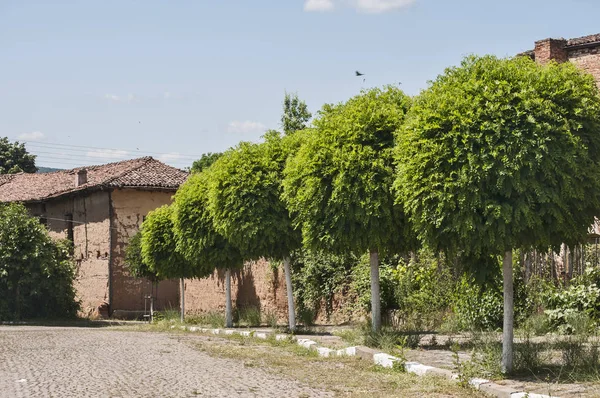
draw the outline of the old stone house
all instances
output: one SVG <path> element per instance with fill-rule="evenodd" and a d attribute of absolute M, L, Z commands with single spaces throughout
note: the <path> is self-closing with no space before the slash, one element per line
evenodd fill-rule
<path fill-rule="evenodd" d="M 187 178 L 188 173 L 160 162 L 150 157 L 42 174 L 28 174 L 0 175 L 0 202 L 21 202 L 46 226 L 53 237 L 70 239 L 74 245 L 74 257 L 77 267 L 76 289 L 82 304 L 82 312 L 87 315 L 95 314 L 121 316 L 133 315 L 144 309 L 144 296 L 152 292 L 152 285 L 148 280 L 132 278 L 127 271 L 124 261 L 124 251 L 130 237 L 138 231 L 146 214 L 159 206 L 170 203 L 172 195 Z M 163 281 L 155 291 L 158 308 L 178 307 L 179 296 L 178 285 L 176 281 Z"/>

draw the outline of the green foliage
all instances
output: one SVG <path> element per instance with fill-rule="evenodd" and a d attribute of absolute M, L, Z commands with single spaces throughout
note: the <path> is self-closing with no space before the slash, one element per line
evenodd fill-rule
<path fill-rule="evenodd" d="M 371 286 L 370 271 L 369 254 L 361 256 L 358 263 L 353 267 L 351 275 L 351 286 L 358 296 L 356 304 L 365 311 L 370 311 L 371 303 Z M 395 271 L 399 258 L 396 256 L 388 258 L 382 258 L 380 262 L 380 298 L 382 311 L 385 311 L 398 308 L 398 304 L 395 295 Z"/>
<path fill-rule="evenodd" d="M 142 232 L 138 231 L 129 241 L 125 251 L 125 263 L 131 275 L 137 278 L 145 278 L 155 283 L 159 282 L 162 279 L 142 260 L 142 247 L 141 242 L 142 236 Z"/>
<path fill-rule="evenodd" d="M 35 165 L 35 156 L 28 153 L 23 143 L 16 142 L 12 143 L 5 137 L 0 137 L 0 174 L 11 174 L 20 172 L 33 173 L 37 172 L 37 169 Z"/>
<path fill-rule="evenodd" d="M 190 171 L 193 173 L 197 173 L 209 168 L 212 164 L 222 156 L 222 152 L 213 153 L 210 152 L 203 154 L 199 160 L 194 161 Z"/>
<path fill-rule="evenodd" d="M 332 315 L 333 307 L 334 294 L 343 290 L 349 284 L 351 271 L 358 260 L 354 255 L 336 255 L 328 253 L 311 251 L 306 249 L 296 251 L 292 255 L 292 281 L 298 309 L 301 313 L 306 309 L 312 310 L 313 314 L 320 309 L 323 303 L 326 316 Z"/>
<path fill-rule="evenodd" d="M 56 242 L 51 239 L 46 229 L 36 219 L 29 216 L 25 207 L 20 204 L 0 204 L 0 320 L 19 318 L 52 317 L 66 318 L 76 316 L 79 306 L 75 299 L 75 291 L 73 285 L 75 274 L 74 264 L 70 260 L 70 250 L 69 243 L 65 241 Z"/>
<path fill-rule="evenodd" d="M 421 326 L 429 328 L 439 326 L 443 319 L 443 313 L 447 311 L 451 304 L 455 285 L 454 277 L 441 257 L 424 248 L 417 253 L 417 262 L 412 262 L 401 259 L 393 273 L 394 294 L 397 306 L 404 316 L 405 320 L 418 319 Z"/>
<path fill-rule="evenodd" d="M 552 325 L 556 327 L 560 326 L 563 331 L 570 332 L 578 328 L 570 321 L 577 320 L 577 315 L 581 315 L 592 320 L 594 322 L 600 321 L 600 269 L 589 268 L 585 274 L 573 280 L 571 285 L 563 290 L 555 293 L 550 297 L 548 309 L 545 311 Z"/>
<path fill-rule="evenodd" d="M 305 129 L 307 123 L 310 119 L 312 115 L 308 110 L 306 103 L 298 98 L 297 94 L 292 94 L 286 93 L 284 98 L 283 107 L 283 112 L 281 120 L 283 131 L 285 135 L 289 135 L 297 131 Z"/>
<path fill-rule="evenodd" d="M 473 331 L 484 331 L 501 329 L 503 324 L 503 282 L 500 270 L 501 264 L 497 258 L 495 265 L 491 265 L 487 258 L 482 260 L 490 268 L 494 267 L 497 271 L 489 275 L 488 279 L 479 282 L 472 273 L 466 272 L 457 284 L 453 301 L 453 310 L 458 319 L 461 329 Z M 519 269 L 517 268 L 513 274 L 514 300 L 514 317 L 516 325 L 526 320 L 536 309 L 529 296 Z"/>
<path fill-rule="evenodd" d="M 557 246 L 564 242 L 570 245 L 584 240 L 598 210 L 600 202 L 600 134 L 600 97 L 594 79 L 570 63 L 541 66 L 526 58 L 503 59 L 488 56 L 466 58 L 459 67 L 449 68 L 430 85 L 415 101 L 404 126 L 398 130 L 399 145 L 396 154 L 398 170 L 395 185 L 400 193 L 398 201 L 405 205 L 422 239 L 432 248 L 461 250 L 478 256 L 482 254 L 500 254 L 509 248 Z"/>
<path fill-rule="evenodd" d="M 272 131 L 265 134 L 265 142 L 261 144 L 254 144 L 243 142 L 233 149 L 226 152 L 212 167 L 210 175 L 209 207 L 214 223 L 215 229 L 240 250 L 245 259 L 254 259 L 262 257 L 281 259 L 300 247 L 301 239 L 300 232 L 293 227 L 286 206 L 280 197 L 282 173 L 288 154 L 287 147 L 279 133 Z"/>
<path fill-rule="evenodd" d="M 369 250 L 382 252 L 402 250 L 411 241 L 401 206 L 394 204 L 394 195 L 392 191 L 393 171 L 392 150 L 394 143 L 394 131 L 399 128 L 410 105 L 410 98 L 396 88 L 389 87 L 365 91 L 341 105 L 325 105 L 313 123 L 314 127 L 306 137 L 300 148 L 288 161 L 284 172 L 283 197 L 294 217 L 295 226 L 301 228 L 305 245 L 316 250 L 324 250 L 337 253 L 363 253 Z"/>
<path fill-rule="evenodd" d="M 237 316 L 239 325 L 244 325 L 250 327 L 255 327 L 261 325 L 261 312 L 260 307 L 256 306 L 247 306 L 237 309 Z"/>
<path fill-rule="evenodd" d="M 173 220 L 177 251 L 181 253 L 187 261 L 193 263 L 199 277 L 210 275 L 215 268 L 224 269 L 234 269 L 242 267 L 243 263 L 240 251 L 215 230 L 212 217 L 208 209 L 208 198 L 209 188 L 208 177 L 209 169 L 189 177 L 187 181 L 179 188 L 174 198 L 176 208 Z"/>
<path fill-rule="evenodd" d="M 147 216 L 142 227 L 141 248 L 142 260 L 148 267 L 150 271 L 155 273 L 160 279 L 203 277 L 203 274 L 199 275 L 199 270 L 191 263 L 187 261 L 181 253 L 176 250 L 176 242 L 173 229 L 173 215 L 174 207 L 165 205 L 150 212 Z"/>

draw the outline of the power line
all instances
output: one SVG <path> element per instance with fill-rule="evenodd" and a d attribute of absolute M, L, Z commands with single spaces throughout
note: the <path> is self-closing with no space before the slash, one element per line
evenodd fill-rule
<path fill-rule="evenodd" d="M 47 160 L 45 159 L 56 160 L 63 160 L 67 163 L 83 163 L 92 164 L 100 162 L 100 163 L 105 162 L 106 163 L 123 161 L 130 160 L 130 158 L 124 157 L 103 157 L 80 155 L 73 155 L 63 156 L 59 154 L 51 154 L 38 155 L 35 153 L 33 154 L 36 155 L 36 162 L 42 162 Z M 180 160 L 176 159 L 172 160 L 165 159 L 164 161 L 172 164 L 183 165 L 187 166 L 192 164 L 194 161 Z"/>
<path fill-rule="evenodd" d="M 27 146 L 40 147 L 48 149 L 60 148 L 64 150 L 81 152 L 82 150 L 91 151 L 89 150 L 104 151 L 109 151 L 133 153 L 159 155 L 176 155 L 182 158 L 199 159 L 202 155 L 182 154 L 174 152 L 167 153 L 163 152 L 155 152 L 136 150 L 117 148 L 86 146 L 57 143 L 34 141 L 29 141 L 25 140 L 23 141 L 19 141 L 27 144 Z M 70 149 L 72 148 L 78 148 L 76 149 Z"/>

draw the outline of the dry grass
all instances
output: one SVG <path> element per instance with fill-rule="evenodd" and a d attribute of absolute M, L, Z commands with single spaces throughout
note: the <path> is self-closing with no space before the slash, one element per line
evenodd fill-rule
<path fill-rule="evenodd" d="M 212 356 L 240 360 L 248 367 L 254 367 L 295 379 L 312 387 L 328 390 L 341 397 L 476 397 L 483 396 L 478 392 L 460 387 L 454 382 L 442 378 L 429 376 L 422 377 L 381 368 L 366 361 L 351 357 L 345 358 L 319 358 L 314 351 L 309 351 L 291 342 L 279 342 L 274 340 L 262 341 L 240 337 L 223 338 L 219 337 L 207 337 L 196 344 L 199 349 Z"/>

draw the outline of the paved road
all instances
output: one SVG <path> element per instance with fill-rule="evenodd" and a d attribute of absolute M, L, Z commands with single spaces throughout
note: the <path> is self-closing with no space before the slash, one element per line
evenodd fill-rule
<path fill-rule="evenodd" d="M 198 336 L 192 340 L 181 336 L 158 333 L 123 331 L 97 328 L 37 327 L 0 327 L 0 397 L 170 397 L 330 397 L 329 393 L 312 389 L 294 380 L 287 379 L 257 368 L 245 368 L 242 361 L 210 357 L 193 346 L 205 337 Z"/>

